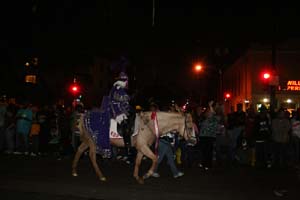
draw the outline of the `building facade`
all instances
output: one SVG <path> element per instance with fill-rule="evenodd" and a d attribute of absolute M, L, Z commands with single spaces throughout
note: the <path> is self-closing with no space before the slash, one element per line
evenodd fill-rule
<path fill-rule="evenodd" d="M 284 107 L 290 110 L 296 109 L 300 107 L 300 41 L 288 41 L 277 45 L 275 53 L 275 69 L 272 68 L 272 47 L 268 46 L 254 45 L 230 67 L 224 72 L 223 81 L 224 91 L 228 91 L 232 94 L 231 98 L 226 102 L 226 110 L 229 111 L 230 107 L 236 108 L 237 104 L 242 103 L 244 109 L 252 105 L 257 109 L 262 105 L 270 106 L 270 84 L 274 86 L 276 91 L 275 98 L 275 108 Z M 270 72 L 271 76 L 269 83 L 264 81 L 262 76 L 265 71 Z"/>

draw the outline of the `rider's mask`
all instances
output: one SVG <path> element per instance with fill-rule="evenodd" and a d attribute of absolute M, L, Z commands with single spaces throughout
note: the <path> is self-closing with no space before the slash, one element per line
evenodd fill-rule
<path fill-rule="evenodd" d="M 114 85 L 115 86 L 119 89 L 120 88 L 127 88 L 128 86 L 128 80 L 124 80 L 123 82 L 123 80 L 119 80 L 115 82 Z"/>

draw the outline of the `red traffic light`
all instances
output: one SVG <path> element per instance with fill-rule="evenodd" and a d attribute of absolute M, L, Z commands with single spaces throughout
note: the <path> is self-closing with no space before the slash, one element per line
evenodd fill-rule
<path fill-rule="evenodd" d="M 230 93 L 225 93 L 225 98 L 228 99 L 232 96 L 231 95 Z"/>
<path fill-rule="evenodd" d="M 77 86 L 73 86 L 72 89 L 73 92 L 77 92 L 78 91 L 78 87 Z"/>
<path fill-rule="evenodd" d="M 273 74 L 271 70 L 266 70 L 262 71 L 262 72 L 260 76 L 263 81 L 270 81 L 272 78 Z"/>
<path fill-rule="evenodd" d="M 263 79 L 268 80 L 269 80 L 271 76 L 270 73 L 266 72 L 263 74 Z"/>
<path fill-rule="evenodd" d="M 70 92 L 74 94 L 75 95 L 79 93 L 80 91 L 80 87 L 76 84 L 72 84 L 70 87 Z"/>

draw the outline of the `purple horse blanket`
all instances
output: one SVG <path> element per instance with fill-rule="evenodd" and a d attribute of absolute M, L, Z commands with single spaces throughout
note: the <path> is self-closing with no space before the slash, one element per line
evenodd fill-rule
<path fill-rule="evenodd" d="M 96 147 L 97 153 L 101 154 L 103 158 L 110 158 L 112 153 L 111 148 L 109 137 L 110 124 L 110 120 L 111 118 L 109 110 L 109 105 L 108 107 L 109 102 L 107 97 L 104 97 L 102 102 L 101 109 L 94 109 L 85 113 L 84 118 L 84 125 L 86 129 L 90 134 L 96 145 Z"/>

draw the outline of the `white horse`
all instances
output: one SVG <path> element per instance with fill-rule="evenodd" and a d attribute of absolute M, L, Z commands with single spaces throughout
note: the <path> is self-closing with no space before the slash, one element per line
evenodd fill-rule
<path fill-rule="evenodd" d="M 144 179 L 147 178 L 153 174 L 155 167 L 157 163 L 157 157 L 149 147 L 156 141 L 156 138 L 171 131 L 176 130 L 180 135 L 186 139 L 190 139 L 193 129 L 193 125 L 192 116 L 189 114 L 176 113 L 162 112 L 144 112 L 136 115 L 135 127 L 136 133 L 131 138 L 131 144 L 136 148 L 137 152 L 133 176 L 140 184 L 144 184 Z M 96 160 L 96 145 L 90 134 L 84 126 L 83 120 L 83 116 L 81 116 L 78 126 L 79 126 L 81 140 L 82 142 L 77 151 L 74 158 L 72 166 L 72 176 L 78 176 L 77 172 L 77 168 L 78 162 L 83 152 L 89 148 L 89 155 L 90 159 L 98 177 L 102 181 L 106 181 L 106 178 L 100 170 Z M 152 164 L 150 168 L 146 174 L 142 177 L 139 176 L 139 168 L 141 164 L 142 158 L 144 155 L 152 160 Z M 119 147 L 125 147 L 124 143 L 123 138 L 110 138 L 111 145 Z"/>

